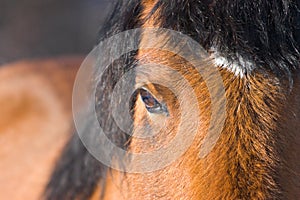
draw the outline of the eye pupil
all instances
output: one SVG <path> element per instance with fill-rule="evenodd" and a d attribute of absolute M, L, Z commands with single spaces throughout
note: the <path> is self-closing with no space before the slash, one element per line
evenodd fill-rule
<path fill-rule="evenodd" d="M 153 95 L 148 91 L 144 89 L 140 89 L 140 95 L 144 103 L 147 110 L 152 113 L 161 113 L 166 111 L 166 110 L 163 105 L 159 103 Z"/>
<path fill-rule="evenodd" d="M 143 101 L 145 103 L 146 107 L 156 107 L 154 106 L 159 105 L 159 103 L 148 91 L 141 89 L 140 93 Z"/>
<path fill-rule="evenodd" d="M 151 107 L 155 106 L 155 105 L 159 103 L 154 98 L 153 96 L 149 94 L 146 94 L 142 96 L 142 99 L 146 106 Z"/>

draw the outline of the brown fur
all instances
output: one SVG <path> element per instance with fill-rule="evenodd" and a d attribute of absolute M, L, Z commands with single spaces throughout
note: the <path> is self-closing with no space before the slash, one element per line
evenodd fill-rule
<path fill-rule="evenodd" d="M 269 199 L 289 196 L 295 200 L 299 194 L 299 167 L 296 154 L 290 150 L 298 148 L 296 146 L 300 139 L 294 140 L 299 125 L 294 125 L 290 131 L 280 131 L 281 122 L 284 118 L 284 113 L 291 109 L 299 100 L 295 99 L 287 104 L 285 94 L 288 89 L 287 84 L 279 80 L 274 75 L 257 71 L 254 75 L 240 79 L 225 70 L 220 70 L 226 90 L 227 104 L 227 117 L 223 131 L 217 145 L 209 155 L 203 160 L 198 157 L 201 142 L 207 131 L 210 115 L 210 104 L 206 87 L 201 77 L 195 77 L 192 69 L 187 70 L 187 64 L 176 65 L 176 59 L 170 59 L 160 51 L 158 60 L 158 53 L 145 53 L 148 60 L 143 61 L 167 64 L 182 73 L 192 86 L 196 92 L 201 113 L 198 119 L 189 119 L 201 121 L 201 128 L 198 132 L 193 144 L 185 154 L 169 166 L 159 171 L 142 174 L 128 174 L 122 180 L 119 189 L 126 199 L 258 199 Z M 166 126 L 151 142 L 134 138 L 131 142 L 131 151 L 140 152 L 148 152 L 168 143 L 176 133 L 180 117 L 175 97 L 168 89 L 150 84 L 149 90 L 155 95 L 159 93 L 166 102 L 170 111 L 170 117 L 167 121 Z M 135 110 L 135 123 L 140 126 L 147 122 L 161 120 L 149 116 L 140 100 L 138 99 Z M 286 163 L 285 159 L 290 153 L 294 158 L 287 161 L 291 164 Z M 146 130 L 137 128 L 134 134 L 140 134 Z M 284 171 L 286 176 L 280 178 L 280 171 Z M 280 152 L 285 148 L 286 156 Z M 147 75 L 141 79 L 147 78 L 148 72 L 142 72 Z M 293 176 L 296 182 L 290 181 Z M 163 77 L 155 77 L 159 81 Z M 187 129 L 186 138 L 190 134 Z M 294 121 L 300 118 L 294 117 Z M 187 104 L 190 99 L 186 98 Z M 163 74 L 164 78 L 169 77 Z M 152 76 L 151 68 L 149 72 Z M 182 71 L 184 65 L 185 71 Z"/>
<path fill-rule="evenodd" d="M 0 121 L 0 158 L 1 156 L 0 169 L 1 173 L 0 180 L 0 199 L 10 199 L 14 200 L 23 199 L 39 199 L 48 180 L 56 158 L 61 148 L 65 143 L 70 131 L 71 119 L 71 95 L 73 83 L 77 69 L 83 58 L 71 57 L 67 57 L 54 60 L 40 60 L 17 62 L 0 67 L 0 102 L 1 106 Z"/>

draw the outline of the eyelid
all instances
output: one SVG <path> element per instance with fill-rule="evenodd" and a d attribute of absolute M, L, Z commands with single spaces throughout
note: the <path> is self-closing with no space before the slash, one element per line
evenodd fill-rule
<path fill-rule="evenodd" d="M 151 93 L 152 89 L 150 89 L 146 86 L 141 86 L 143 87 L 138 88 L 144 90 L 148 92 L 159 102 L 163 102 L 163 98 L 162 97 L 157 95 L 152 92 Z"/>

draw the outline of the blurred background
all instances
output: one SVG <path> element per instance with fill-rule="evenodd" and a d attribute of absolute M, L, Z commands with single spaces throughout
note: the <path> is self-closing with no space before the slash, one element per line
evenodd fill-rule
<path fill-rule="evenodd" d="M 82 54 L 86 55 L 93 47 L 96 43 L 98 30 L 99 30 L 108 12 L 111 5 L 111 0 L 27 0 L 23 1 L 17 0 L 0 0 L 0 64 L 2 64 L 18 60 L 31 58 L 50 57 L 62 55 L 78 54 Z"/>

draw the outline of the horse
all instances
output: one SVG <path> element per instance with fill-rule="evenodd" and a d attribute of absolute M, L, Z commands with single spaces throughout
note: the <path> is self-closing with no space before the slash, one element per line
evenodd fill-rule
<path fill-rule="evenodd" d="M 221 78 L 226 101 L 218 102 L 217 109 L 225 103 L 225 118 L 220 134 L 210 152 L 199 157 L 199 151 L 203 146 L 212 141 L 203 142 L 211 128 L 218 126 L 210 123 L 213 115 L 213 97 L 221 99 L 220 90 L 212 93 L 207 81 L 214 81 L 215 76 L 205 77 L 197 72 L 189 60 L 173 52 L 160 49 L 135 49 L 123 55 L 110 65 L 99 80 L 96 86 L 95 108 L 98 121 L 108 138 L 120 149 L 137 153 L 154 152 L 174 139 L 178 131 L 182 131 L 181 143 L 191 141 L 186 151 L 169 163 L 158 169 L 141 173 L 122 171 L 99 161 L 83 142 L 80 134 L 74 134 L 65 145 L 58 159 L 42 197 L 49 200 L 62 199 L 298 199 L 300 195 L 300 140 L 299 127 L 300 116 L 299 21 L 299 0 L 261 0 L 251 1 L 233 0 L 229 1 L 211 0 L 130 0 L 116 2 L 103 28 L 99 34 L 99 44 L 111 37 L 122 32 L 135 29 L 161 28 L 175 31 L 192 39 L 200 45 L 208 59 L 200 63 L 206 69 L 216 69 Z M 136 91 L 130 99 L 129 110 L 132 118 L 130 135 L 121 129 L 113 118 L 111 100 L 119 79 L 130 70 L 134 70 L 134 80 L 131 85 Z M 157 39 L 141 32 L 138 45 L 142 46 L 152 40 L 167 41 L 180 49 L 183 45 L 161 33 Z M 125 169 L 135 163 L 112 153 L 113 158 L 109 164 Z M 92 129 L 92 124 L 87 124 L 84 134 L 95 141 L 97 136 Z M 162 80 L 178 90 L 180 98 L 169 87 L 155 83 Z M 178 142 L 176 147 L 168 150 L 170 156 L 183 147 Z M 160 154 L 154 161 L 154 165 L 169 158 Z M 155 63 L 159 66 L 168 66 L 167 70 L 163 68 L 147 66 L 146 63 Z M 142 170 L 145 165 L 136 165 Z M 145 134 L 150 140 L 143 139 Z M 146 65 L 139 69 L 137 65 Z M 112 44 L 112 52 L 116 50 Z M 195 111 L 197 115 L 189 115 Z M 142 85 L 136 84 L 144 81 Z"/>

